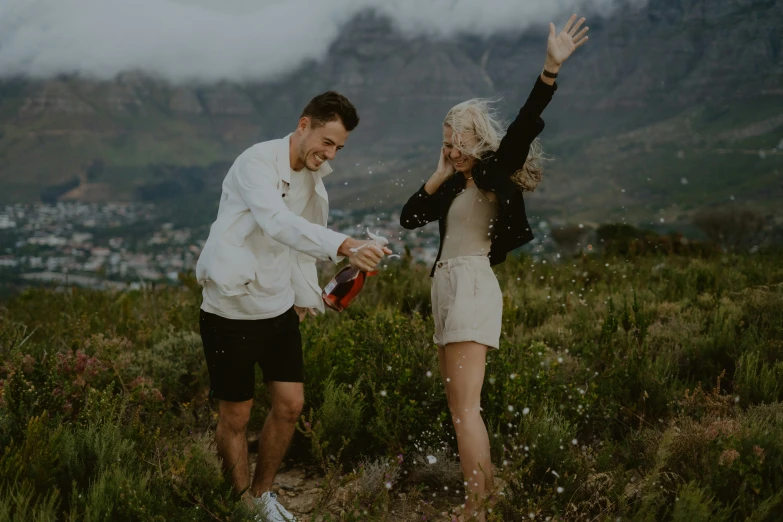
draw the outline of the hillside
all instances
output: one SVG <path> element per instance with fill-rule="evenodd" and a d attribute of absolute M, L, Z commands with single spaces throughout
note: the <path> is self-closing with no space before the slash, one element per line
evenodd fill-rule
<path fill-rule="evenodd" d="M 452 104 L 473 96 L 502 95 L 504 114 L 512 116 L 529 89 L 543 60 L 545 33 L 504 34 L 485 39 L 463 37 L 451 42 L 405 37 L 386 20 L 367 12 L 349 23 L 324 62 L 308 64 L 288 76 L 262 84 L 171 85 L 138 72 L 127 72 L 108 83 L 77 77 L 61 77 L 45 81 L 7 80 L 0 83 L 0 202 L 37 201 L 44 191 L 82 200 L 155 199 L 200 193 L 212 198 L 229 161 L 250 144 L 288 133 L 305 102 L 314 94 L 332 87 L 348 95 L 356 104 L 363 120 L 328 180 L 333 203 L 343 208 L 396 207 L 434 166 L 442 117 Z M 698 207 L 735 200 L 772 210 L 775 199 L 783 194 L 783 88 L 783 0 L 746 1 L 712 0 L 652 0 L 645 9 L 626 9 L 610 19 L 591 19 L 591 42 L 564 68 L 556 98 L 545 114 L 548 126 L 542 137 L 547 150 L 555 159 L 540 193 L 530 197 L 535 212 L 602 221 L 624 217 L 641 222 L 666 209 L 667 219 Z"/>
<path fill-rule="evenodd" d="M 504 298 L 501 347 L 488 355 L 480 409 L 490 437 L 495 484 L 490 522 L 539 521 L 778 522 L 783 513 L 783 258 L 772 253 L 689 257 L 663 254 L 617 258 L 591 254 L 560 263 L 535 262 L 531 257 L 510 259 L 496 269 Z M 213 443 L 219 402 L 210 398 L 208 373 L 198 329 L 200 286 L 186 277 L 184 287 L 121 291 L 35 289 L 0 304 L 0 447 L 0 520 L 151 520 L 212 522 L 253 520 L 221 471 Z M 464 475 L 460 472 L 455 434 L 465 432 L 449 413 L 432 334 L 428 269 L 394 260 L 369 283 L 347 310 L 306 319 L 301 325 L 306 379 L 302 417 L 274 489 L 301 522 L 328 520 L 375 522 L 451 521 L 454 508 L 465 501 Z M 270 409 L 267 390 L 260 376 L 255 380 L 255 402 L 248 427 L 250 470 L 255 464 L 259 432 Z"/>

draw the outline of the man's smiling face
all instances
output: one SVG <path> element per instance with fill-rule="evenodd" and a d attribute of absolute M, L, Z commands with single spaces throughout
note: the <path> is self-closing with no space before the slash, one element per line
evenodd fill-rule
<path fill-rule="evenodd" d="M 303 117 L 300 121 L 298 129 L 301 133 L 301 138 L 298 152 L 299 160 L 297 167 L 304 167 L 311 171 L 317 171 L 324 161 L 331 160 L 336 156 L 337 151 L 343 148 L 348 137 L 349 133 L 345 128 L 341 120 L 337 119 L 316 127 L 313 126 L 311 118 Z"/>

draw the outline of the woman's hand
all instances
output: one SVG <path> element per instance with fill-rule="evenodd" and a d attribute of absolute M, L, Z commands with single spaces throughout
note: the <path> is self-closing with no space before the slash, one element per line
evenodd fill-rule
<path fill-rule="evenodd" d="M 451 160 L 447 157 L 445 146 L 441 148 L 441 152 L 437 168 L 436 173 L 444 179 L 448 179 L 455 171 L 454 167 Z"/>
<path fill-rule="evenodd" d="M 442 147 L 440 157 L 437 168 L 435 172 L 426 183 L 424 189 L 430 195 L 434 194 L 441 185 L 455 173 L 454 167 L 446 153 L 445 147 Z"/>
<path fill-rule="evenodd" d="M 586 18 L 581 18 L 576 22 L 577 15 L 573 14 L 570 18 L 562 30 L 556 34 L 555 24 L 550 23 L 550 33 L 548 38 L 547 53 L 545 69 L 553 73 L 557 72 L 565 60 L 567 60 L 576 49 L 585 43 L 589 39 L 586 35 L 590 27 L 584 27 L 580 32 L 580 28 L 584 23 Z"/>

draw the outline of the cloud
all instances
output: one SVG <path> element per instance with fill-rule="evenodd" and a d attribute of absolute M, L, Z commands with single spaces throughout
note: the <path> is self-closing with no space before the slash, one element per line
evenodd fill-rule
<path fill-rule="evenodd" d="M 519 31 L 551 21 L 562 23 L 577 6 L 587 5 L 586 14 L 606 16 L 623 0 L 388 0 L 132 0 L 5 0 L 0 5 L 0 76 L 46 77 L 62 73 L 78 73 L 108 80 L 125 70 L 141 70 L 174 81 L 265 80 L 290 71 L 311 59 L 320 60 L 338 36 L 344 24 L 361 11 L 373 8 L 392 19 L 400 30 L 412 35 L 448 37 L 461 32 L 484 36 L 500 31 Z M 645 0 L 629 0 L 638 4 Z"/>

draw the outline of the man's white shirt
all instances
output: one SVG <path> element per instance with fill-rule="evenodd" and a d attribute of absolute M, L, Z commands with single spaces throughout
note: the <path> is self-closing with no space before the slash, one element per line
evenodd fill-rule
<path fill-rule="evenodd" d="M 249 148 L 236 159 L 223 182 L 218 214 L 197 263 L 196 276 L 203 289 L 202 310 L 231 319 L 264 319 L 279 316 L 294 305 L 324 310 L 315 264 L 316 258 L 338 262 L 342 259 L 336 252 L 347 236 L 325 228 L 328 216 L 328 198 L 322 179 L 333 170 L 326 161 L 314 172 L 304 169 L 298 173 L 291 169 L 289 155 L 289 136 L 282 139 L 263 142 Z"/>

